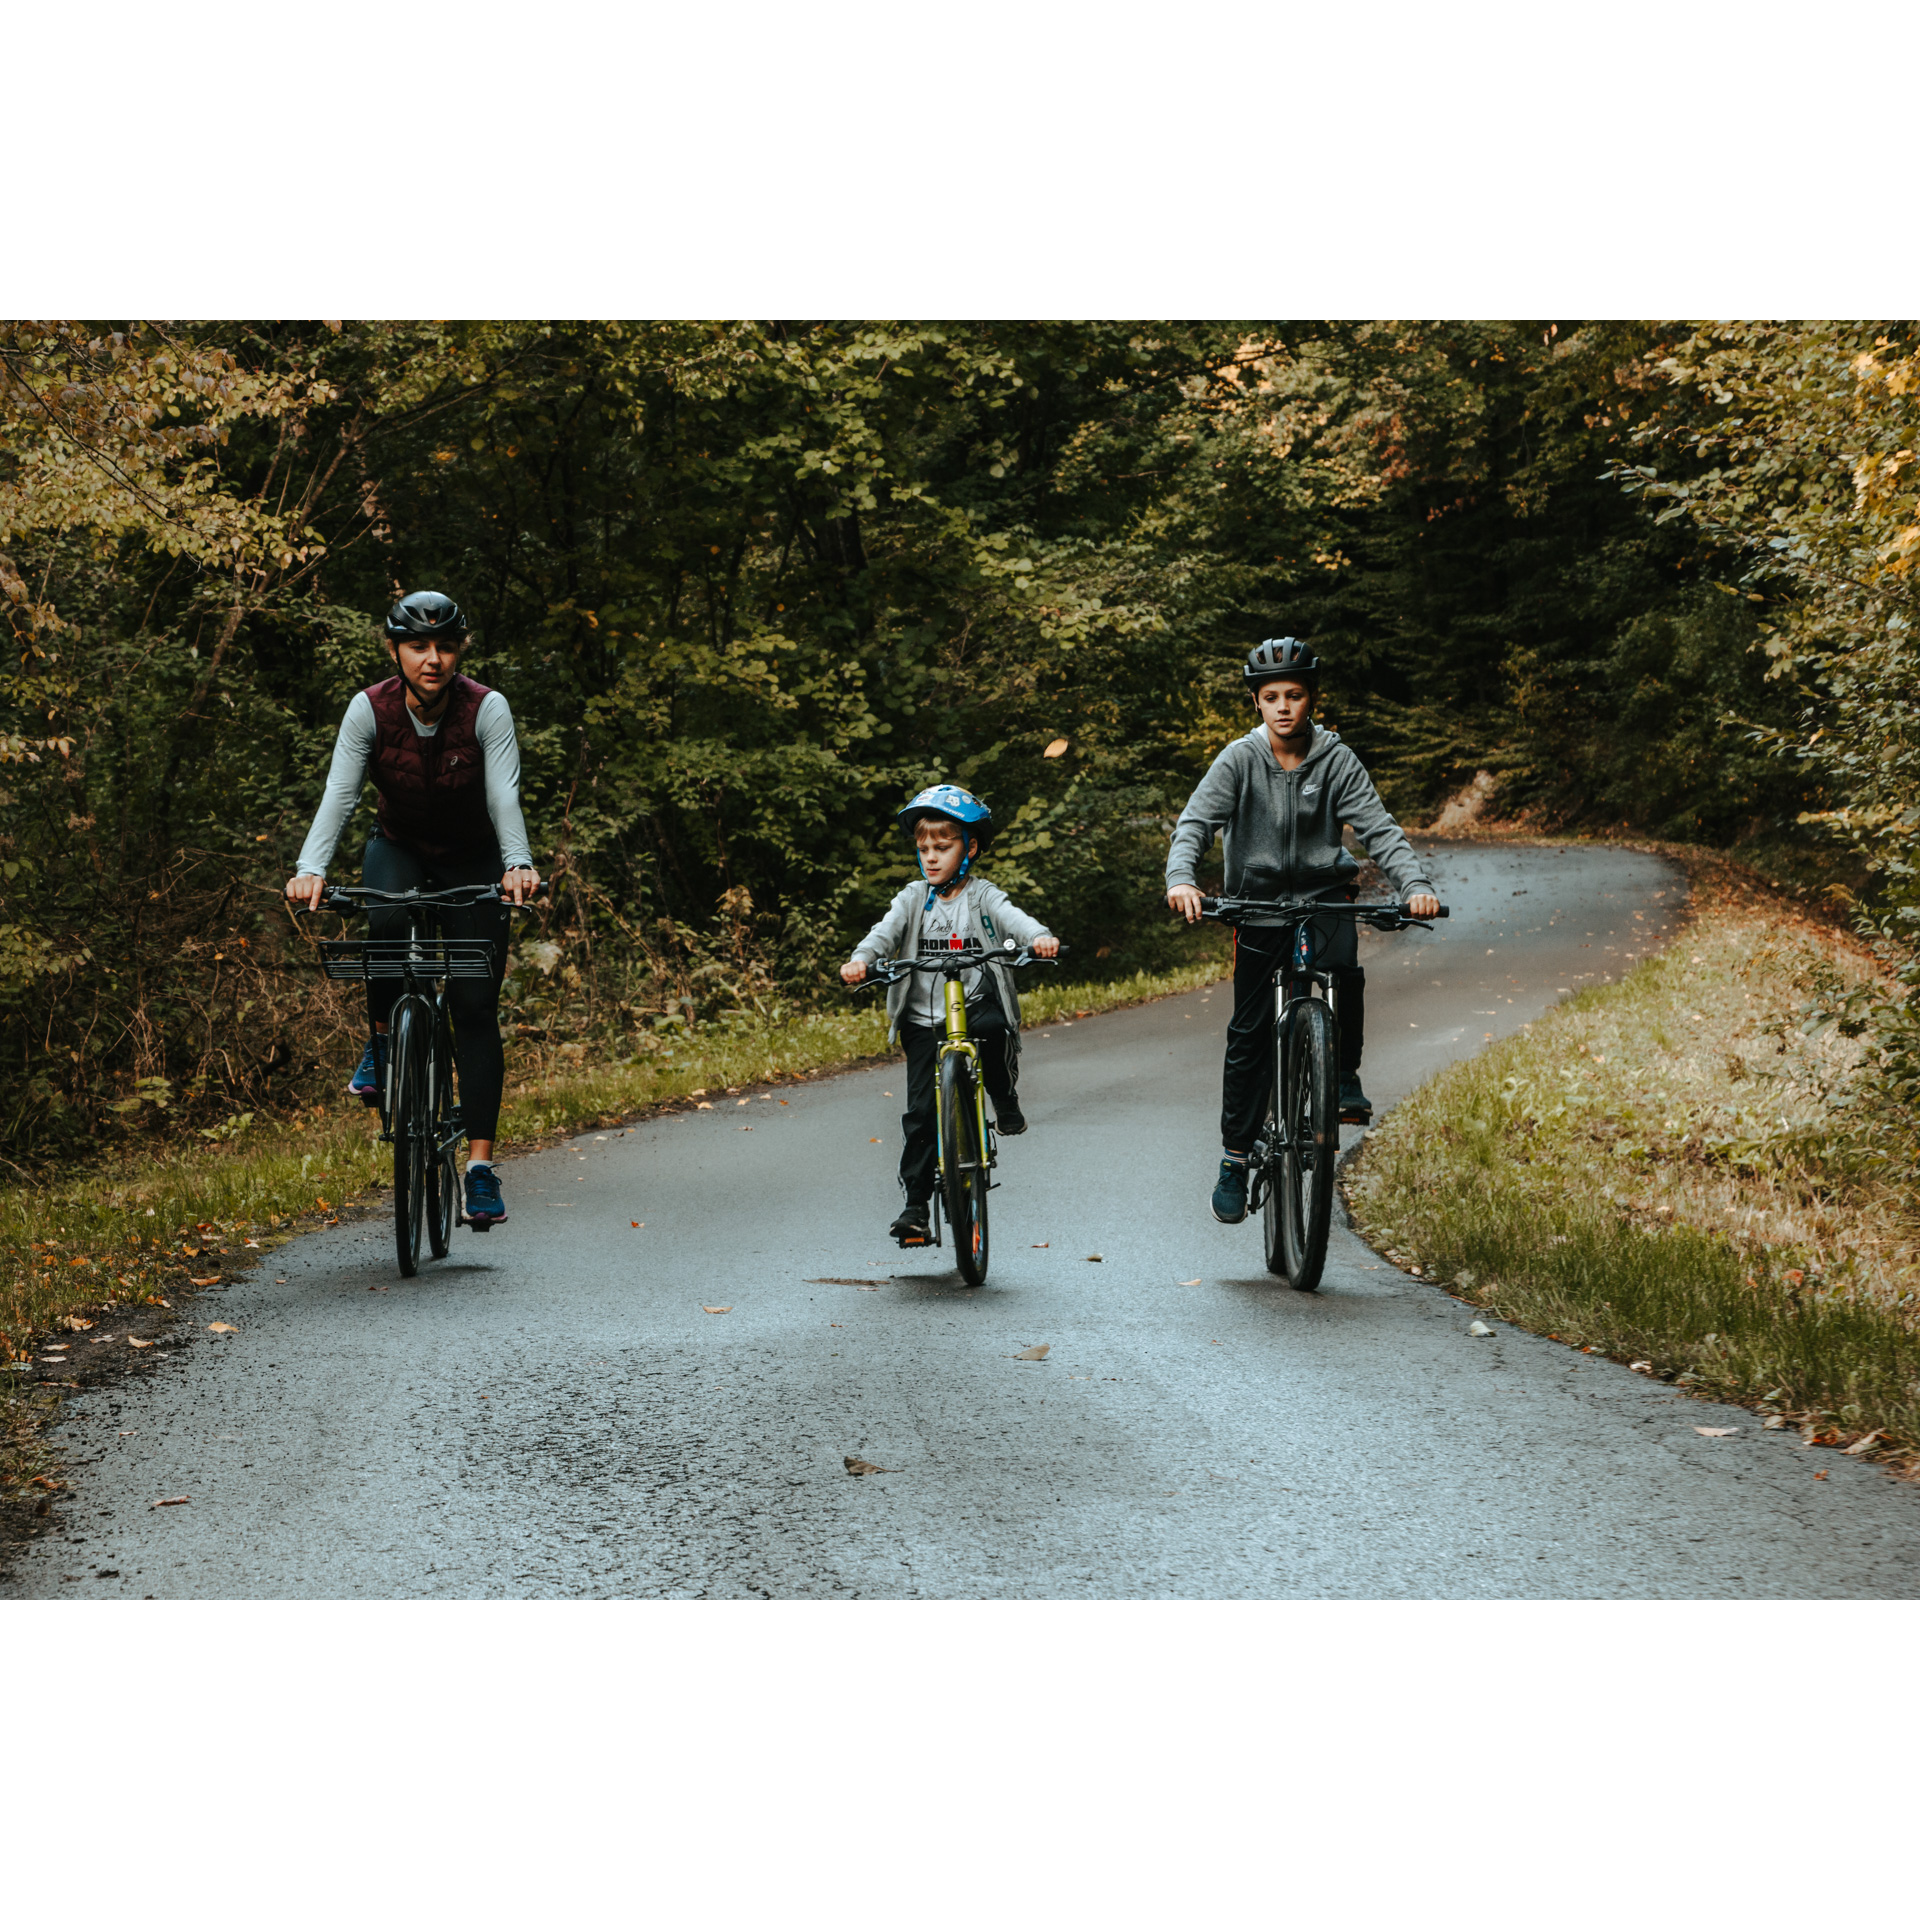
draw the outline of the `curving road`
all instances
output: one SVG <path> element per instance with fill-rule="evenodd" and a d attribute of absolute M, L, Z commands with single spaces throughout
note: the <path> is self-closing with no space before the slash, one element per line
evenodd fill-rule
<path fill-rule="evenodd" d="M 396 1278 L 382 1221 L 303 1238 L 219 1301 L 237 1335 L 200 1344 L 165 1377 L 75 1401 L 65 1440 L 82 1465 L 72 1535 L 43 1538 L 16 1566 L 11 1593 L 88 1599 L 193 1596 L 1902 1596 L 1920 1593 L 1920 1497 L 1867 1464 L 1824 1456 L 1824 1483 L 1792 1437 L 1511 1328 L 1494 1341 L 1465 1338 L 1466 1311 L 1390 1270 L 1337 1228 L 1322 1292 L 1300 1297 L 1263 1275 L 1256 1222 L 1226 1230 L 1209 1219 L 1225 994 L 1215 990 L 1030 1035 L 1022 1083 L 1033 1132 L 1004 1146 L 991 1284 L 963 1291 L 938 1255 L 891 1248 L 901 1072 L 867 1069 L 548 1151 L 508 1169 L 513 1222 L 412 1283 Z M 1378 1106 L 1660 940 L 1682 899 L 1680 877 L 1654 858 L 1616 851 L 1449 847 L 1434 862 L 1455 917 L 1434 935 L 1370 936 L 1368 1084 Z M 1695 1424 L 1736 1426 L 1735 1438 L 1701 1439 Z M 851 1477 L 848 1454 L 891 1470 Z"/>

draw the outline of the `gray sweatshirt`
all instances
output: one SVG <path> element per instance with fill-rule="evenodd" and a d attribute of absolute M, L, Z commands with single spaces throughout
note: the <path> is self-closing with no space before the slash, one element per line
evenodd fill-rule
<path fill-rule="evenodd" d="M 1356 755 L 1332 731 L 1318 727 L 1303 767 L 1290 773 L 1280 767 L 1271 750 L 1262 724 L 1223 748 L 1199 783 L 1174 827 L 1166 868 L 1166 886 L 1197 885 L 1196 870 L 1218 830 L 1224 835 L 1225 889 L 1231 895 L 1320 897 L 1345 891 L 1359 865 L 1342 844 L 1342 827 L 1350 824 L 1402 898 L 1433 890 L 1403 832 L 1389 815 Z"/>
<path fill-rule="evenodd" d="M 961 936 L 969 952 L 1001 947 L 1009 936 L 1023 946 L 1048 935 L 1050 929 L 1015 906 L 1001 889 L 978 875 L 971 875 L 959 893 L 943 903 L 925 880 L 916 879 L 896 895 L 884 916 L 855 947 L 851 959 L 869 962 L 884 958 L 910 961 L 921 957 L 920 942 L 926 922 L 947 907 L 962 910 L 967 932 Z M 887 1007 L 891 1025 L 897 1030 L 903 1015 L 935 1025 L 944 1019 L 944 983 L 937 974 L 907 974 L 889 985 Z M 1019 1004 L 1007 967 L 991 966 L 971 971 L 967 977 L 970 998 L 978 997 L 973 982 L 982 975 L 991 978 L 1018 1044 Z M 928 1001 L 925 982 L 931 982 L 936 997 Z M 941 1009 L 936 1017 L 929 1007 Z"/>

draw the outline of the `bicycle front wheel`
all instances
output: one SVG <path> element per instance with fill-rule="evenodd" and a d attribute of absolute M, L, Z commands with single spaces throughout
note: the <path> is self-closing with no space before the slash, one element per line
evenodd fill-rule
<path fill-rule="evenodd" d="M 939 1089 L 941 1146 L 941 1180 L 948 1219 L 953 1230 L 956 1259 L 961 1278 L 969 1287 L 983 1285 L 988 1269 L 988 1170 L 984 1140 L 980 1132 L 978 1097 L 969 1062 L 963 1054 L 948 1054 L 941 1062 Z"/>
<path fill-rule="evenodd" d="M 1328 1241 L 1335 1170 L 1339 1148 L 1337 1047 L 1333 1017 L 1325 1002 L 1309 998 L 1290 1002 L 1278 1027 L 1276 1087 L 1282 1124 L 1277 1181 L 1285 1276 L 1294 1290 L 1313 1291 L 1321 1281 Z"/>
<path fill-rule="evenodd" d="M 454 1103 L 453 1057 L 449 1027 L 443 1011 L 435 1021 L 436 1046 L 428 1066 L 430 1137 L 427 1147 L 426 1224 L 428 1242 L 433 1258 L 445 1258 L 450 1248 L 451 1236 L 460 1216 L 455 1141 L 451 1126 Z"/>
<path fill-rule="evenodd" d="M 430 1139 L 433 1121 L 429 1103 L 427 1011 L 418 1000 L 406 999 L 395 1009 L 389 1053 L 389 1123 L 394 1145 L 394 1198 L 396 1249 L 401 1275 L 411 1277 L 418 1272 L 422 1226 L 424 1221 Z"/>

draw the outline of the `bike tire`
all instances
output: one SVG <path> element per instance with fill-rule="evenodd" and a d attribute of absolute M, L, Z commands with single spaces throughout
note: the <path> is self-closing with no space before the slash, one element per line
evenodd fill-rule
<path fill-rule="evenodd" d="M 1291 1002 L 1280 1025 L 1276 1080 L 1287 1128 L 1278 1173 L 1285 1278 L 1295 1291 L 1313 1291 L 1320 1284 L 1326 1255 L 1339 1142 L 1337 1042 L 1333 1014 L 1323 1001 L 1309 998 Z"/>
<path fill-rule="evenodd" d="M 422 1229 L 426 1207 L 428 1139 L 432 1118 L 428 1109 L 425 1012 L 418 1001 L 404 999 L 396 1009 L 392 1025 L 389 1058 L 390 1089 L 389 1125 L 394 1147 L 394 1206 L 396 1251 L 401 1275 L 411 1277 L 418 1273 Z"/>
<path fill-rule="evenodd" d="M 985 1163 L 984 1143 L 979 1136 L 978 1100 L 969 1064 L 964 1055 L 949 1054 L 942 1060 L 939 1083 L 942 1187 L 948 1221 L 953 1231 L 956 1264 L 966 1286 L 983 1285 L 987 1275 L 989 1254 L 987 1200 L 989 1173 Z"/>
<path fill-rule="evenodd" d="M 443 1012 L 435 1020 L 436 1045 L 428 1070 L 431 1134 L 428 1145 L 428 1176 L 426 1184 L 426 1226 L 429 1249 L 434 1259 L 446 1258 L 459 1217 L 460 1202 L 455 1143 L 449 1133 L 454 1100 L 454 1073 L 450 1031 Z"/>

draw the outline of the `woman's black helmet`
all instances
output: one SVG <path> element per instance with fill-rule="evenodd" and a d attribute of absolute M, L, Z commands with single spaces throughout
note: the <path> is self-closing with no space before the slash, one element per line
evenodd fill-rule
<path fill-rule="evenodd" d="M 1321 664 L 1309 647 L 1296 639 L 1285 637 L 1265 640 L 1252 650 L 1243 669 L 1243 682 L 1250 692 L 1261 682 L 1281 678 L 1300 679 L 1317 691 Z"/>
<path fill-rule="evenodd" d="M 386 617 L 384 631 L 389 640 L 441 635 L 463 638 L 469 631 L 465 617 L 449 595 L 425 589 L 408 594 L 395 604 Z"/>

